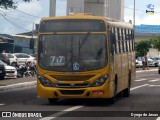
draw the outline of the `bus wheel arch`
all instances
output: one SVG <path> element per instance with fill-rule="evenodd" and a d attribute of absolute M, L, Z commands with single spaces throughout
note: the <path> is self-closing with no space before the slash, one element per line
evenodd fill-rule
<path fill-rule="evenodd" d="M 109 99 L 109 103 L 112 104 L 114 104 L 116 100 L 117 91 L 118 79 L 117 74 L 115 75 L 114 88 L 114 93 L 112 94 L 114 94 L 112 98 Z"/>
<path fill-rule="evenodd" d="M 125 97 L 129 97 L 130 96 L 130 92 L 131 82 L 131 70 L 129 70 L 128 81 L 128 87 L 127 88 L 123 90 L 123 96 Z"/>

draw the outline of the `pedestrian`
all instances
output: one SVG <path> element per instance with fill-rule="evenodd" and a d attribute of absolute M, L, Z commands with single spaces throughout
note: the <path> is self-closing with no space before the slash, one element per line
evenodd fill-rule
<path fill-rule="evenodd" d="M 142 60 L 142 70 L 145 70 L 145 59 L 143 55 Z"/>
<path fill-rule="evenodd" d="M 2 53 L 6 53 L 6 50 L 3 50 Z"/>
<path fill-rule="evenodd" d="M 144 56 L 145 61 L 145 65 L 147 68 L 147 70 L 149 70 L 148 63 L 148 58 L 146 53 Z"/>

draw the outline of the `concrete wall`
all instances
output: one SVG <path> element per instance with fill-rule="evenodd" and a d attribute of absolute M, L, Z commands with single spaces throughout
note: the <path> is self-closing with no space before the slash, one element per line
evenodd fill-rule
<path fill-rule="evenodd" d="M 84 13 L 84 0 L 67 0 L 67 15 L 69 15 L 71 13 Z"/>
<path fill-rule="evenodd" d="M 160 52 L 156 49 L 152 48 L 150 48 L 148 53 L 146 54 L 150 57 L 155 57 L 160 56 Z"/>
<path fill-rule="evenodd" d="M 56 16 L 56 0 L 50 0 L 50 8 L 49 15 L 52 16 Z"/>
<path fill-rule="evenodd" d="M 80 13 L 92 13 L 93 15 L 102 16 L 110 17 L 115 19 L 124 20 L 124 0 L 67 0 L 67 9 L 66 11 L 67 15 L 71 13 L 69 12 Z M 50 16 L 55 16 L 56 14 L 56 0 L 50 0 Z"/>
<path fill-rule="evenodd" d="M 100 16 L 104 16 L 104 0 L 97 0 L 99 1 L 95 0 L 85 0 L 85 5 L 84 9 L 85 13 L 92 13 L 94 15 Z"/>

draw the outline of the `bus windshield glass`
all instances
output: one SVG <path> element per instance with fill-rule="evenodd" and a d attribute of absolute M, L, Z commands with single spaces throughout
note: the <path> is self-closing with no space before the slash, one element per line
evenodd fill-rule
<path fill-rule="evenodd" d="M 81 72 L 86 71 L 97 70 L 105 67 L 107 63 L 107 50 L 106 35 L 104 34 L 95 34 L 88 33 L 84 34 L 65 34 L 44 35 L 40 35 L 39 46 L 39 56 L 38 60 L 41 67 L 47 70 L 49 70 L 61 72 Z"/>
<path fill-rule="evenodd" d="M 101 20 L 95 20 L 77 19 L 75 20 L 71 19 L 73 20 L 67 19 L 69 20 L 45 20 L 41 23 L 39 32 L 67 32 L 65 31 L 70 32 L 72 31 L 73 33 L 74 31 L 79 32 L 92 32 L 99 31 L 97 32 L 101 31 L 101 32 L 106 30 L 105 25 L 105 23 Z"/>

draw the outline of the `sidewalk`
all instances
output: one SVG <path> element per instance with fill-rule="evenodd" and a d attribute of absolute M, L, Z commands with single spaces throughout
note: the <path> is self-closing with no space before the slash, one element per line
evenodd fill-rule
<path fill-rule="evenodd" d="M 0 80 L 0 91 L 4 91 L 13 89 L 17 88 L 28 87 L 35 86 L 37 83 L 37 78 L 35 77 L 27 77 L 25 78 L 11 79 Z M 142 68 L 136 68 L 136 73 L 146 72 L 157 71 L 158 73 L 158 68 L 156 67 L 150 67 L 149 70 L 142 70 Z"/>
<path fill-rule="evenodd" d="M 158 73 L 158 68 L 156 67 L 149 67 L 149 70 L 145 69 L 147 70 L 142 70 L 142 68 L 136 68 L 136 71 L 137 73 L 142 72 L 146 72 L 157 71 Z"/>
<path fill-rule="evenodd" d="M 36 77 L 25 77 L 27 78 L 22 78 L 12 79 L 8 79 L 0 80 L 0 92 L 8 90 L 11 90 L 16 88 L 29 87 L 35 86 L 37 84 L 37 80 Z"/>

